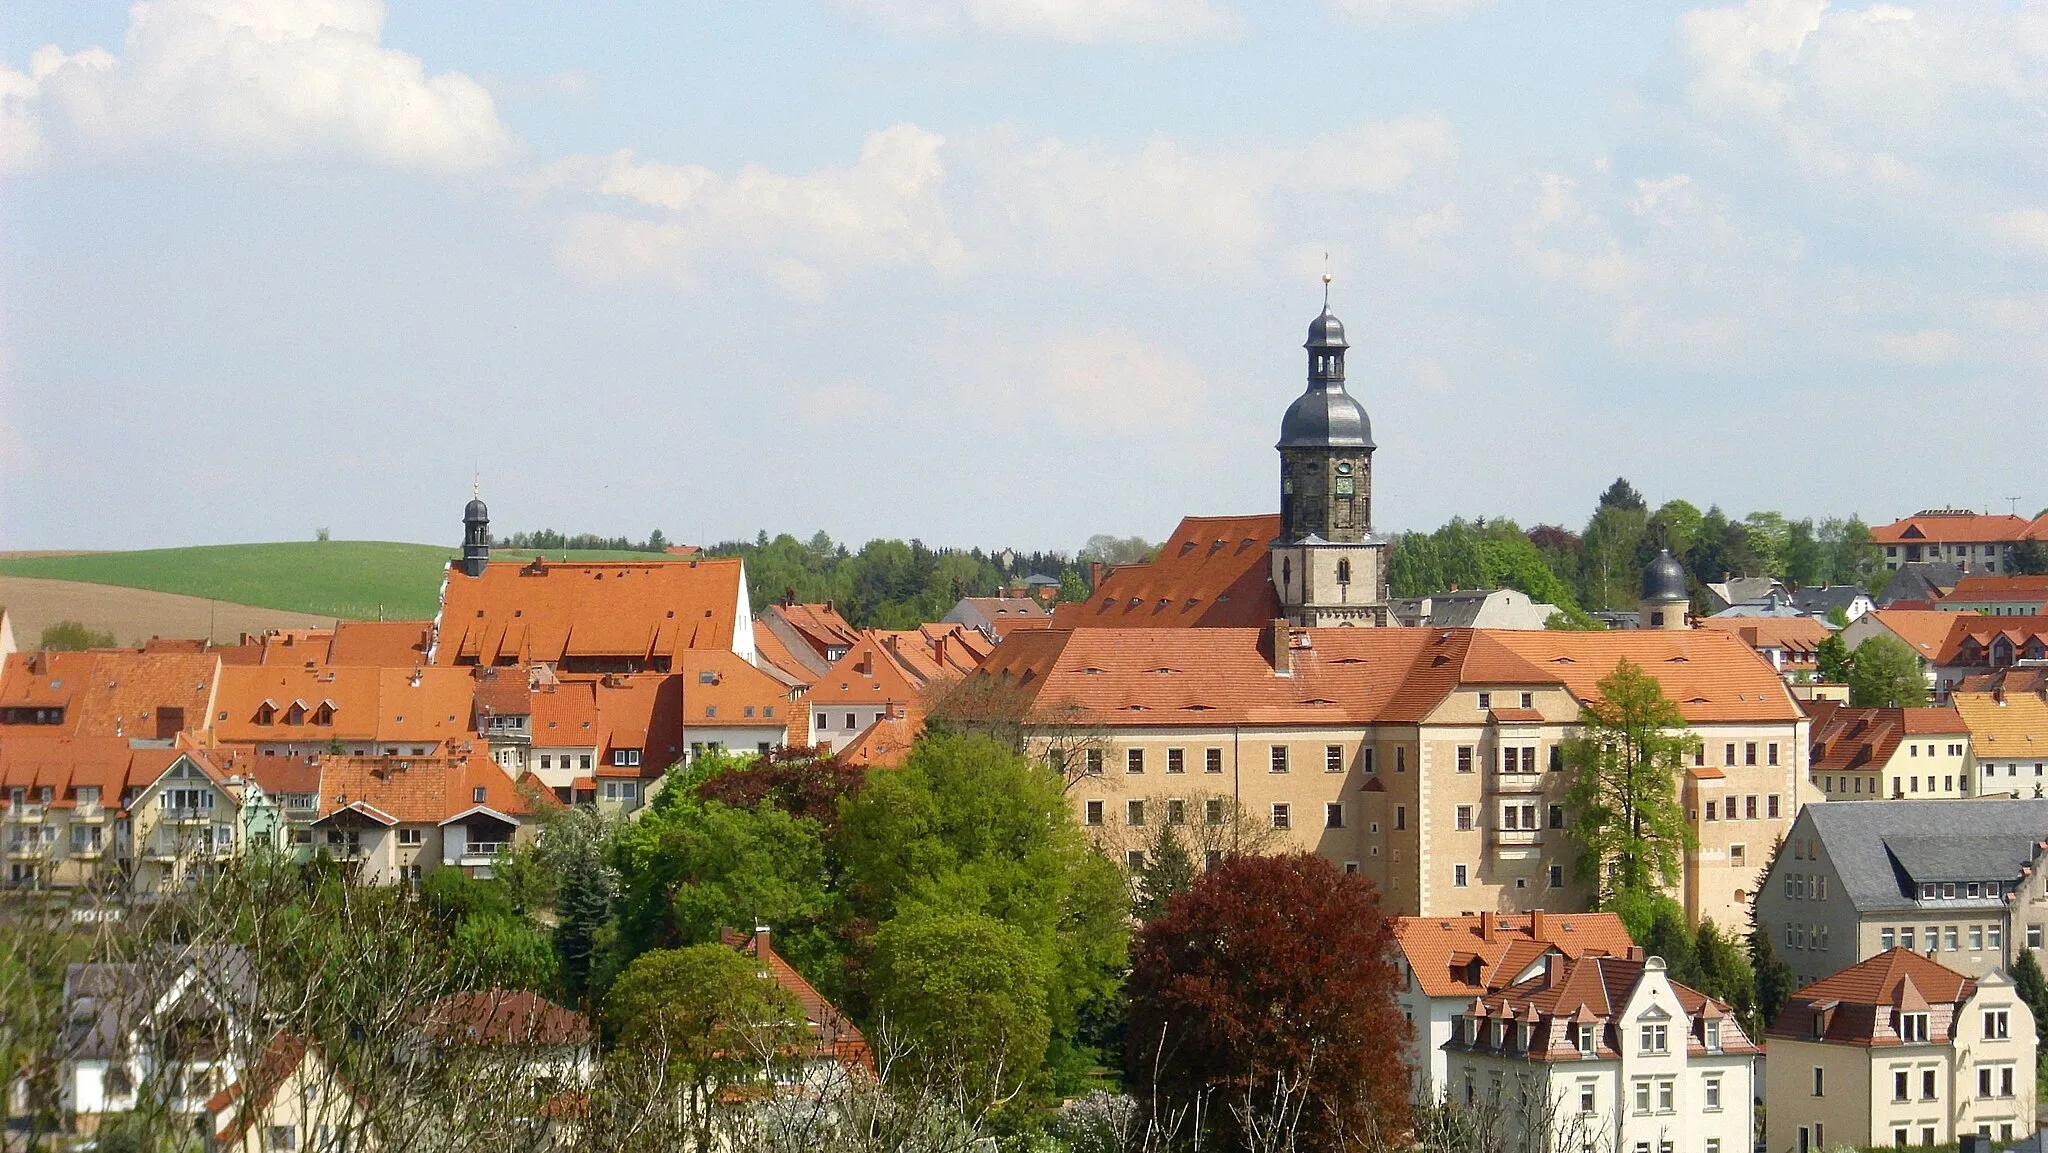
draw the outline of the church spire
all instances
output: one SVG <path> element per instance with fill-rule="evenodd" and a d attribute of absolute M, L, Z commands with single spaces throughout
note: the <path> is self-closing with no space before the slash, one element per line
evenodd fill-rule
<path fill-rule="evenodd" d="M 477 577 L 482 575 L 488 563 L 490 543 L 488 509 L 480 497 L 480 480 L 473 482 L 473 498 L 466 506 L 463 519 L 464 529 L 463 553 L 460 567 L 466 576 Z"/>

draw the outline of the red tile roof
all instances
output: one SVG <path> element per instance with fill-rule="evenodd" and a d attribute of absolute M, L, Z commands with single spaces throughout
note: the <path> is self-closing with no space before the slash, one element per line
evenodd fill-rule
<path fill-rule="evenodd" d="M 1393 932 L 1422 992 L 1429 997 L 1470 996 L 1507 987 L 1547 949 L 1553 947 L 1571 959 L 1595 952 L 1625 957 L 1634 943 L 1619 917 L 1613 913 L 1536 914 L 1512 916 L 1396 917 Z"/>
<path fill-rule="evenodd" d="M 1733 721 L 1797 721 L 1803 715 L 1776 670 L 1737 637 L 1709 630 L 1521 631 L 1493 632 L 1501 644 L 1539 668 L 1560 677 L 1578 700 L 1597 698 L 1597 684 L 1627 657 L 1659 682 L 1666 696 L 1674 701 L 1688 722 L 1697 724 Z"/>
<path fill-rule="evenodd" d="M 432 625 L 432 621 L 358 621 L 342 620 L 335 624 L 325 663 L 336 665 L 368 665 L 390 667 L 412 667 L 424 663 Z"/>
<path fill-rule="evenodd" d="M 738 558 L 678 561 L 492 563 L 474 579 L 450 567 L 441 611 L 435 622 L 434 664 L 558 664 L 566 660 L 671 661 L 690 648 L 733 649 L 738 615 L 744 603 L 743 564 Z"/>
<path fill-rule="evenodd" d="M 1766 1032 L 1767 1037 L 1800 1040 L 1817 1040 L 1867 1046 L 1902 1045 L 1890 1019 L 1892 1009 L 1925 1009 L 1931 1004 L 1959 1005 L 1973 996 L 1977 982 L 1910 950 L 1894 948 L 1851 966 L 1795 992 Z M 1944 1015 L 1930 1015 L 1930 1024 L 1938 1026 Z M 1931 1041 L 1946 1041 L 1946 1036 L 1929 1036 Z"/>
<path fill-rule="evenodd" d="M 29 788 L 32 799 L 42 787 L 50 788 L 53 805 L 75 805 L 80 788 L 99 788 L 101 803 L 110 809 L 120 809 L 126 789 L 143 789 L 163 773 L 182 752 L 176 749 L 133 749 L 126 738 L 49 736 L 0 735 L 0 805 L 5 805 L 5 790 L 12 787 Z"/>
<path fill-rule="evenodd" d="M 1894 606 L 1868 614 L 1916 652 L 1918 656 L 1931 661 L 1937 657 L 1957 622 L 1959 614 L 1931 609 L 1907 609 Z"/>
<path fill-rule="evenodd" d="M 2041 655 L 2025 652 L 2030 646 L 2048 649 L 2048 616 L 2000 616 L 1961 614 L 1952 616 L 1953 625 L 1935 661 L 1939 666 L 1982 665 L 1989 661 L 1991 647 L 2001 638 L 2011 644 L 2017 657 Z"/>
<path fill-rule="evenodd" d="M 1532 1043 L 1526 1055 L 1531 1060 L 1581 1060 L 1577 1047 L 1570 1045 L 1563 1027 L 1573 1023 L 1604 1025 L 1597 1043 L 1599 1057 L 1618 1056 L 1617 1018 L 1632 999 L 1648 968 L 1646 961 L 1590 953 L 1575 960 L 1562 960 L 1527 981 L 1475 997 L 1467 1015 L 1531 1025 Z M 1693 1032 L 1687 1036 L 1688 1052 L 1700 1056 L 1707 1051 L 1698 1027 L 1703 1019 L 1719 1019 L 1721 1052 L 1740 1055 L 1761 1052 L 1742 1032 L 1729 1005 L 1675 981 L 1668 982 Z M 1467 1041 L 1463 1030 L 1457 1030 L 1447 1048 L 1481 1050 L 1494 1046 L 1484 1035 L 1476 1045 Z"/>
<path fill-rule="evenodd" d="M 453 994 L 429 1005 L 421 1014 L 422 1032 L 428 1040 L 496 1046 L 548 1047 L 589 1045 L 593 1035 L 588 1018 L 526 990 L 494 989 Z"/>
<path fill-rule="evenodd" d="M 1698 620 L 1698 627 L 1726 632 L 1738 636 L 1744 643 L 1757 650 L 1773 648 L 1801 656 L 1816 654 L 1820 644 L 1833 633 L 1822 621 L 1809 617 L 1767 618 L 1716 618 Z"/>
<path fill-rule="evenodd" d="M 528 783 L 516 784 L 489 758 L 487 751 L 477 748 L 449 757 L 376 757 L 326 756 L 320 758 L 319 819 L 325 820 L 341 810 L 363 804 L 397 823 L 438 823 L 481 805 L 508 816 L 523 817 L 537 812 L 537 805 L 552 805 L 551 794 Z M 482 802 L 475 799 L 478 788 L 484 790 Z"/>
<path fill-rule="evenodd" d="M 53 727 L 74 736 L 166 737 L 204 727 L 221 668 L 220 657 L 211 653 L 113 649 L 71 653 L 16 652 L 0 668 L 0 708 L 65 708 L 62 726 L 0 724 L 0 732 L 32 730 L 47 734 Z"/>
<path fill-rule="evenodd" d="M 1054 612 L 1054 628 L 1108 627 L 1125 628 L 1256 627 L 1281 614 L 1268 572 L 1268 545 L 1280 535 L 1280 519 L 1277 513 L 1253 516 L 1184 518 L 1153 561 L 1116 566 L 1107 573 L 1088 601 L 1058 605 Z"/>
<path fill-rule="evenodd" d="M 1808 708 L 1812 718 L 1810 768 L 1812 772 L 1875 771 L 1889 762 L 1903 739 L 1909 736 L 1968 735 L 1969 729 L 1953 706 L 1934 708 L 1853 708 L 1826 701 L 1809 702 Z"/>
<path fill-rule="evenodd" d="M 831 650 L 857 643 L 858 631 L 839 613 L 831 602 L 808 604 L 786 600 L 772 604 L 766 612 L 780 617 L 821 658 L 826 658 Z"/>
<path fill-rule="evenodd" d="M 340 740 L 346 742 L 400 742 L 432 745 L 473 734 L 475 681 L 467 669 L 408 667 L 332 667 L 275 664 L 224 668 L 212 726 L 214 738 L 226 744 L 250 744 Z M 331 716 L 331 724 L 315 723 L 320 716 Z M 291 723 L 295 708 L 302 710 L 298 723 Z"/>
<path fill-rule="evenodd" d="M 2013 515 L 1983 515 L 1967 513 L 1921 513 L 1889 524 L 1870 528 L 1872 540 L 1879 545 L 1931 542 L 1946 543 L 1978 543 L 2017 542 L 2025 538 L 2031 524 L 2027 519 Z"/>
<path fill-rule="evenodd" d="M 730 930 L 721 932 L 721 940 L 758 960 L 771 978 L 796 998 L 803 1009 L 814 1043 L 813 1057 L 830 1057 L 849 1067 L 873 1069 L 873 1058 L 868 1046 L 857 1027 L 773 949 L 768 929 L 758 929 L 750 936 L 744 937 Z"/>

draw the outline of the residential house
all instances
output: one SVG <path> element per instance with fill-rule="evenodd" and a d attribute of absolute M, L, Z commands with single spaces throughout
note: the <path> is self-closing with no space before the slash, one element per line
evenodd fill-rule
<path fill-rule="evenodd" d="M 940 692 L 979 666 L 993 649 L 979 631 L 956 624 L 908 630 L 864 630 L 857 641 L 811 689 L 805 701 L 810 711 L 811 740 L 814 746 L 838 754 L 879 721 L 907 718 L 913 711 L 923 712 Z"/>
<path fill-rule="evenodd" d="M 1974 765 L 1969 728 L 1954 707 L 1914 708 L 1853 708 L 1826 701 L 1813 701 L 1806 706 L 1812 720 L 1809 780 L 1827 800 L 1963 798 L 1973 794 Z"/>
<path fill-rule="evenodd" d="M 137 961 L 117 963 L 75 963 L 67 966 L 62 991 L 64 1014 L 58 1037 L 58 1098 L 72 1132 L 90 1136 L 108 1114 L 130 1112 L 149 1100 L 173 1115 L 201 1116 L 208 1098 L 240 1078 L 239 1055 L 247 1052 L 256 1020 L 253 972 L 239 947 L 158 947 Z"/>
<path fill-rule="evenodd" d="M 531 776 L 512 782 L 481 747 L 471 746 L 441 757 L 401 758 L 334 756 L 320 758 L 319 810 L 310 824 L 310 852 L 337 860 L 346 874 L 373 884 L 416 883 L 436 867 L 456 867 L 475 877 L 488 877 L 500 855 L 537 835 L 537 815 L 554 797 Z"/>
<path fill-rule="evenodd" d="M 588 1084 L 595 1072 L 594 1035 L 589 1018 L 526 990 L 493 989 L 452 994 L 430 1005 L 419 1014 L 419 1044 L 432 1053 L 447 1055 L 458 1051 L 482 1070 L 478 1074 L 494 1087 L 543 1092 L 577 1089 Z"/>
<path fill-rule="evenodd" d="M 806 1070 L 800 1079 L 811 1084 L 828 1073 L 858 1071 L 874 1073 L 874 1056 L 859 1028 L 772 948 L 771 929 L 760 925 L 747 937 L 731 930 L 721 930 L 720 942 L 756 959 L 764 976 L 791 994 L 802 1009 L 810 1041 L 809 1046 L 793 1055 Z"/>
<path fill-rule="evenodd" d="M 696 648 L 731 651 L 751 660 L 756 649 L 742 561 L 735 559 L 553 563 L 537 558 L 530 562 L 483 562 L 473 577 L 459 564 L 448 569 L 427 659 L 433 665 L 474 667 L 547 665 L 561 673 L 663 673 L 675 671 L 680 653 Z"/>
<path fill-rule="evenodd" d="M 1396 997 L 1412 1030 L 1407 1061 L 1412 1071 L 1412 1098 L 1419 1103 L 1443 1102 L 1449 1092 L 1447 1045 L 1457 1022 L 1475 1000 L 1540 975 L 1554 953 L 1574 961 L 1593 952 L 1626 957 L 1634 944 L 1620 918 L 1612 913 L 1556 914 L 1538 909 L 1521 918 L 1482 912 L 1477 915 L 1435 918 L 1397 917 L 1394 921 L 1400 987 Z"/>
<path fill-rule="evenodd" d="M 210 728 L 210 743 L 220 747 L 249 749 L 261 757 L 300 757 L 330 754 L 419 757 L 442 755 L 449 742 L 469 742 L 476 734 L 475 680 L 470 669 L 423 667 L 326 666 L 310 663 L 223 667 Z"/>
<path fill-rule="evenodd" d="M 1830 628 L 1814 617 L 1801 615 L 1787 618 L 1761 618 L 1718 616 L 1697 621 L 1697 627 L 1724 631 L 1736 636 L 1770 663 L 1787 684 L 1804 683 L 1818 679 L 1818 653 L 1820 645 L 1833 633 Z"/>
<path fill-rule="evenodd" d="M 1807 616 L 1795 603 L 1791 593 L 1775 589 L 1756 600 L 1737 602 L 1711 615 L 1716 618 L 1791 619 Z"/>
<path fill-rule="evenodd" d="M 173 749 L 137 748 L 123 738 L 22 737 L 0 735 L 0 847 L 4 847 L 9 887 L 72 888 L 117 885 L 132 861 L 128 803 L 182 754 Z"/>
<path fill-rule="evenodd" d="M 809 711 L 802 691 L 732 654 L 705 651 L 685 655 L 682 671 L 680 701 L 682 736 L 688 761 L 707 752 L 732 751 L 763 754 L 784 746 L 809 746 Z"/>
<path fill-rule="evenodd" d="M 1391 602 L 1391 611 L 1396 623 L 1403 626 L 1433 628 L 1542 629 L 1557 610 L 1555 605 L 1534 601 L 1526 594 L 1514 589 L 1453 590 L 1412 598 L 1398 598 Z"/>
<path fill-rule="evenodd" d="M 1968 613 L 1997 616 L 2041 616 L 2048 613 L 2048 575 L 1968 575 L 1961 578 L 1949 592 L 1936 603 L 1936 608 L 1943 612 Z"/>
<path fill-rule="evenodd" d="M 2048 830 L 2048 800 L 1979 798 L 1968 800 L 1852 800 L 1809 805 L 1801 810 L 1757 895 L 1755 923 L 1771 936 L 1777 955 L 1808 983 L 1897 946 L 1926 954 L 1965 974 L 1979 975 L 2007 968 L 2018 948 L 2039 948 L 2048 918 L 2048 896 L 2044 896 L 2043 830 Z"/>
<path fill-rule="evenodd" d="M 146 784 L 128 805 L 133 850 L 132 883 L 137 892 L 146 893 L 190 886 L 244 853 L 252 826 L 269 838 L 278 825 L 273 802 L 230 751 L 181 749 L 161 774 Z"/>
<path fill-rule="evenodd" d="M 1945 694 L 1966 678 L 2020 665 L 2024 662 L 2048 662 L 2048 616 L 2008 616 L 1996 617 L 1962 614 L 1953 617 L 1953 626 L 1935 661 L 1935 686 L 1938 694 Z"/>
<path fill-rule="evenodd" d="M 1795 991 L 1767 1031 L 1766 1120 L 1765 1149 L 1771 1153 L 1807 1153 L 1828 1148 L 1869 1148 L 1947 1145 L 1972 1132 L 2006 1141 L 2034 1132 L 2036 1035 L 2032 1013 L 2003 973 L 1967 976 L 1905 948 L 1894 947 Z"/>
<path fill-rule="evenodd" d="M 1807 721 L 1776 672 L 1736 637 L 1716 631 L 1649 629 L 1611 632 L 1297 628 L 1278 622 L 1266 629 L 1080 629 L 1014 633 L 977 674 L 1018 695 L 1030 747 L 1075 781 L 1067 794 L 1083 826 L 1105 851 L 1137 865 L 1161 821 L 1186 828 L 1203 852 L 1220 851 L 1254 832 L 1261 845 L 1311 851 L 1375 881 L 1390 912 L 1416 916 L 1584 908 L 1591 895 L 1575 875 L 1578 846 L 1569 840 L 1564 743 L 1577 733 L 1582 704 L 1625 657 L 1656 676 L 1700 740 L 1680 788 L 1697 847 L 1686 854 L 1680 899 L 1693 918 L 1740 925 L 1758 868 L 1811 790 L 1806 781 Z"/>
<path fill-rule="evenodd" d="M 1732 574 L 1717 582 L 1703 582 L 1707 610 L 1711 613 L 1719 613 L 1737 605 L 1761 603 L 1772 597 L 1789 602 L 1791 592 L 1783 582 L 1768 576 L 1733 576 Z"/>
<path fill-rule="evenodd" d="M 204 1108 L 207 1153 L 271 1153 L 304 1150 L 310 1153 L 347 1150 L 374 1151 L 380 1146 L 365 1100 L 322 1055 L 318 1047 L 302 1038 L 280 1033 L 271 1041 L 246 1077 L 236 1080 L 209 1099 Z"/>
<path fill-rule="evenodd" d="M 1795 590 L 1792 594 L 1793 605 L 1804 615 L 1822 620 L 1831 620 L 1834 613 L 1839 612 L 1844 623 L 1851 623 L 1877 607 L 1875 600 L 1867 590 L 1855 585 L 1819 585 Z"/>
<path fill-rule="evenodd" d="M 1873 637 L 1885 636 L 1898 641 L 1914 653 L 1930 687 L 1936 684 L 1935 665 L 1956 623 L 1954 615 L 1930 609 L 1884 608 L 1868 613 L 1854 621 L 1839 633 L 1850 652 Z"/>
<path fill-rule="evenodd" d="M 1458 1019 L 1445 1049 L 1451 1102 L 1473 1111 L 1498 1110 L 1516 1131 L 1543 1133 L 1538 1149 L 1611 1149 L 1628 1153 L 1744 1153 L 1753 1142 L 1755 1065 L 1762 1052 L 1744 1033 L 1730 1006 L 1669 979 L 1664 960 L 1633 950 L 1628 958 L 1589 954 L 1574 960 L 1552 951 L 1538 972 L 1507 988 L 1475 997 Z"/>
<path fill-rule="evenodd" d="M 850 651 L 859 638 L 859 631 L 849 624 L 830 600 L 819 604 L 797 603 L 791 594 L 764 609 L 757 620 L 764 632 L 773 633 L 778 643 L 778 665 L 794 660 L 803 673 L 820 678 Z"/>
<path fill-rule="evenodd" d="M 2032 691 L 2003 685 L 1979 691 L 1966 691 L 1961 685 L 1951 696 L 1951 704 L 1970 731 L 1977 768 L 1976 781 L 1980 793 L 2021 798 L 2039 798 L 2048 784 L 2048 709 L 2048 698 L 2040 687 Z"/>
<path fill-rule="evenodd" d="M 1870 530 L 1872 541 L 1883 550 L 1886 569 L 1897 569 L 1903 564 L 1921 561 L 1945 561 L 1958 565 L 1966 572 L 1996 574 L 2008 568 L 2013 547 L 2027 538 L 2034 524 L 2018 515 L 1984 515 L 1961 509 L 1932 509 Z"/>

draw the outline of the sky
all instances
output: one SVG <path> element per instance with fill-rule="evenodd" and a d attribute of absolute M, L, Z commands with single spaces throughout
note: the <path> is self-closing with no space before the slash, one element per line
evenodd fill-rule
<path fill-rule="evenodd" d="M 1456 514 L 1581 525 L 1607 482 L 1625 475 L 1650 499 L 1886 521 L 1928 506 L 2031 513 L 2047 504 L 2048 2 L 1684 4 L 1647 0 L 756 0 L 741 4 L 412 0 L 0 0 L 0 549 L 148 547 L 315 536 L 459 542 L 461 507 L 478 482 L 499 532 L 542 528 L 706 542 L 771 532 L 1073 550 L 1095 532 L 1163 539 L 1179 518 L 1276 509 L 1278 419 L 1306 378 L 1302 340 L 1328 274 L 1351 340 L 1350 384 L 1374 422 L 1378 529 L 1431 528 Z"/>

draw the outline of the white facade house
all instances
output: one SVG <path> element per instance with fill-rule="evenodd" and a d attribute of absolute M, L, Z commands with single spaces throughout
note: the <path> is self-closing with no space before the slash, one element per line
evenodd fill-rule
<path fill-rule="evenodd" d="M 1753 1135 L 1755 1061 L 1762 1051 L 1744 1035 L 1729 1006 L 1669 980 L 1662 958 L 1633 959 L 1591 955 L 1574 962 L 1554 953 L 1542 972 L 1530 979 L 1472 1001 L 1445 1046 L 1451 1104 L 1473 1114 L 1498 1117 L 1508 1131 L 1546 1132 L 1548 1150 L 1600 1153 L 1748 1153 Z"/>

